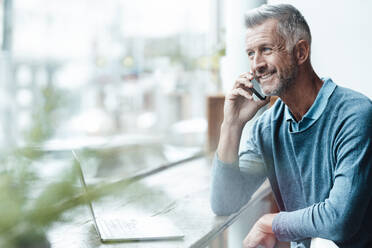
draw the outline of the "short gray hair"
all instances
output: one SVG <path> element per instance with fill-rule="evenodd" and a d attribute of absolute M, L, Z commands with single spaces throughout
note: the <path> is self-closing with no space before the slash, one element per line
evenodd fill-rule
<path fill-rule="evenodd" d="M 293 6 L 289 4 L 284 4 L 266 5 L 266 4 L 254 9 L 248 11 L 245 15 L 245 24 L 247 28 L 252 28 L 262 24 L 269 19 L 273 19 L 278 21 L 278 25 L 277 30 L 279 35 L 286 40 L 287 45 L 287 49 L 294 46 L 299 40 L 306 40 L 310 46 L 311 42 L 311 36 L 310 29 L 305 19 L 298 9 Z"/>

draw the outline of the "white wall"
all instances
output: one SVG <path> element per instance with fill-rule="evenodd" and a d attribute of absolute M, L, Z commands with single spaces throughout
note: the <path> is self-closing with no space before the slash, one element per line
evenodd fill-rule
<path fill-rule="evenodd" d="M 269 3 L 290 3 L 300 10 L 309 24 L 312 34 L 313 39 L 311 59 L 315 70 L 320 77 L 330 77 L 339 85 L 359 91 L 372 98 L 372 79 L 369 74 L 372 70 L 372 1 L 360 0 L 314 0 L 310 1 L 296 0 L 269 0 Z"/>

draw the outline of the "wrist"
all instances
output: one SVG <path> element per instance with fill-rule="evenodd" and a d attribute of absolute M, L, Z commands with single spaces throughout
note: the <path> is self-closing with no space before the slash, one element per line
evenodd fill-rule
<path fill-rule="evenodd" d="M 218 157 L 222 162 L 227 163 L 233 163 L 237 161 L 238 159 L 238 154 L 241 135 L 242 131 L 242 127 L 241 127 L 237 125 L 229 125 L 225 123 L 222 123 L 221 126 L 220 132 L 219 143 L 217 149 L 217 153 Z"/>
<path fill-rule="evenodd" d="M 244 126 L 244 124 L 236 123 L 236 122 L 234 123 L 228 122 L 224 120 L 221 125 L 221 132 L 222 134 L 224 130 L 225 131 L 229 133 L 234 133 L 241 134 L 242 130 Z"/>

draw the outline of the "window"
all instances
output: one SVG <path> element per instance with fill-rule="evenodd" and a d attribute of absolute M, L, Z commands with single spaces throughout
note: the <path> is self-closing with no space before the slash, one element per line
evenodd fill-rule
<path fill-rule="evenodd" d="M 149 137 L 173 144 L 203 146 L 205 137 L 205 95 L 216 87 L 213 79 L 216 72 L 213 67 L 213 49 L 215 44 L 211 43 L 210 1 L 182 0 L 176 1 L 168 0 L 148 1 L 112 0 L 108 1 L 90 0 L 69 0 L 65 1 L 53 0 L 37 0 L 27 1 L 13 0 L 12 19 L 12 42 L 10 51 L 2 54 L 2 69 L 7 71 L 8 78 L 3 86 L 6 97 L 14 102 L 2 108 L 4 117 L 8 113 L 7 123 L 3 124 L 3 130 L 10 130 L 10 135 L 1 141 L 17 145 L 44 144 L 49 142 L 72 140 L 73 145 L 99 142 L 99 138 L 123 135 Z"/>

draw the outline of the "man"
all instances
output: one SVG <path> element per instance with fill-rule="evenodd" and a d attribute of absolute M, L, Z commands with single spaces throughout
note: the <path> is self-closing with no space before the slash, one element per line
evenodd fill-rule
<path fill-rule="evenodd" d="M 224 118 L 221 128 L 220 139 L 213 167 L 211 202 L 212 209 L 218 215 L 229 215 L 242 207 L 265 178 L 269 179 L 280 212 L 275 214 L 266 214 L 257 221 L 244 241 L 244 247 L 274 247 L 276 240 L 291 241 L 291 247 L 310 247 L 311 238 L 317 237 L 333 241 L 340 247 L 372 247 L 372 140 L 372 102 L 366 97 L 349 89 L 338 86 L 329 78 L 319 78 L 313 69 L 310 60 L 311 34 L 307 23 L 299 11 L 291 5 L 264 5 L 247 13 L 246 18 L 246 50 L 251 66 L 251 72 L 240 75 L 231 91 L 226 97 L 224 109 Z M 246 148 L 238 154 L 242 130 L 246 123 L 254 117 L 258 110 L 269 102 L 269 97 L 263 101 L 253 99 L 251 90 L 253 77 L 257 79 L 265 96 L 280 96 L 275 104 L 265 112 L 254 122 L 249 139 L 243 141 Z M 334 58 L 329 58 L 325 53 L 324 57 L 331 63 Z"/>

